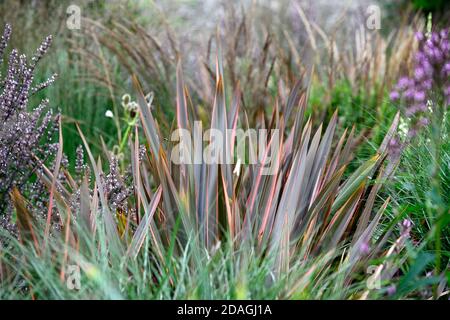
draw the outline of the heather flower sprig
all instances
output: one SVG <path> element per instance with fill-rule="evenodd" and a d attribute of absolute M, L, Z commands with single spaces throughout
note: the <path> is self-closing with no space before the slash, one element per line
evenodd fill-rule
<path fill-rule="evenodd" d="M 21 193 L 26 195 L 29 200 L 41 198 L 42 194 L 45 190 L 38 180 L 34 182 L 29 181 L 33 174 L 40 171 L 40 162 L 46 163 L 54 157 L 58 146 L 52 139 L 58 128 L 58 119 L 48 107 L 48 100 L 44 100 L 35 108 L 29 110 L 29 96 L 54 82 L 54 77 L 33 88 L 34 71 L 36 66 L 51 45 L 51 35 L 43 41 L 29 63 L 27 57 L 14 49 L 9 54 L 7 67 L 4 77 L 0 76 L 0 226 L 14 232 L 15 227 L 11 220 L 12 206 L 9 197 L 10 192 L 15 188 Z M 3 58 L 11 32 L 11 26 L 7 23 L 0 41 L 0 62 L 3 62 Z M 41 214 L 45 212 L 43 203 L 39 204 L 35 203 Z"/>
<path fill-rule="evenodd" d="M 32 88 L 31 93 L 34 94 L 48 87 L 54 83 L 58 75 L 55 72 L 53 75 L 49 77 L 46 81 L 40 83 L 34 87 Z"/>
<path fill-rule="evenodd" d="M 46 53 L 51 45 L 52 41 L 52 36 L 50 35 L 44 39 L 36 51 L 31 60 L 30 67 L 31 68 L 33 69 Z"/>
<path fill-rule="evenodd" d="M 109 202 L 110 208 L 113 210 L 119 210 L 123 212 L 128 212 L 128 199 L 133 193 L 133 186 L 127 186 L 126 180 L 131 180 L 126 176 L 122 176 L 119 169 L 118 159 L 112 155 L 109 167 L 109 172 L 104 179 L 103 183 L 105 187 L 105 191 L 107 195 Z"/>

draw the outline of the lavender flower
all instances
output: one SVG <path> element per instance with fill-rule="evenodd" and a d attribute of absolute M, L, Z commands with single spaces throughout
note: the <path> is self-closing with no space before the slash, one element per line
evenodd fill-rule
<path fill-rule="evenodd" d="M 31 60 L 30 67 L 33 68 L 35 67 L 37 63 L 38 63 L 48 50 L 52 42 L 52 37 L 50 34 L 48 37 L 44 39 L 44 40 L 40 45 L 36 51 L 34 55 Z"/>
<path fill-rule="evenodd" d="M 390 99 L 394 101 L 398 100 L 400 98 L 400 94 L 396 91 L 392 91 L 390 94 Z"/>
<path fill-rule="evenodd" d="M 421 128 L 428 125 L 430 117 L 429 113 L 434 111 L 438 108 L 446 109 L 450 103 L 450 44 L 448 36 L 449 34 L 447 29 L 438 32 L 434 32 L 427 36 L 422 33 L 416 33 L 416 37 L 419 42 L 419 49 L 415 57 L 415 63 L 413 75 L 410 77 L 401 77 L 390 94 L 390 99 L 400 106 L 408 122 L 408 130 L 407 137 L 411 139 L 416 136 Z M 397 136 L 397 141 L 391 142 L 391 152 L 398 154 L 402 149 L 402 144 Z"/>
<path fill-rule="evenodd" d="M 37 63 L 49 48 L 52 37 L 48 37 L 41 45 L 29 64 L 25 55 L 20 55 L 14 48 L 9 55 L 5 76 L 0 76 L 0 226 L 14 232 L 15 227 L 11 222 L 12 206 L 8 195 L 14 186 L 39 208 L 45 205 L 39 202 L 39 196 L 46 190 L 39 181 L 31 183 L 30 178 L 40 170 L 40 161 L 47 162 L 52 159 L 57 149 L 57 144 L 53 142 L 57 119 L 48 108 L 48 100 L 43 100 L 35 109 L 29 110 L 29 95 L 40 90 L 53 81 L 51 78 L 46 85 L 40 85 L 33 90 L 33 72 Z M 3 62 L 3 57 L 11 32 L 11 27 L 7 24 L 0 42 L 0 62 Z"/>
<path fill-rule="evenodd" d="M 436 94 L 443 96 L 447 101 L 450 94 L 447 89 L 450 84 L 449 78 L 450 72 L 450 48 L 447 29 L 440 32 L 434 32 L 427 38 L 421 33 L 417 33 L 416 36 L 419 41 L 419 50 L 416 55 L 414 73 L 413 78 L 403 77 L 397 82 L 396 90 L 391 93 L 392 100 L 396 100 L 401 99 L 402 104 L 406 111 L 409 111 L 409 117 L 413 125 L 416 123 L 416 115 L 420 116 L 419 113 L 428 111 L 424 108 L 417 108 L 415 102 L 421 102 L 431 100 L 436 100 Z M 446 102 L 443 107 L 447 107 Z M 435 101 L 437 104 L 441 101 Z"/>
<path fill-rule="evenodd" d="M 49 78 L 45 81 L 39 84 L 33 88 L 32 89 L 32 94 L 33 94 L 42 90 L 48 87 L 53 84 L 56 79 L 58 75 L 55 73 Z"/>

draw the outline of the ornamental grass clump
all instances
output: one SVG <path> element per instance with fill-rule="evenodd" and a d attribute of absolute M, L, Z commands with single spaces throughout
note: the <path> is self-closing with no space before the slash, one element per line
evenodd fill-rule
<path fill-rule="evenodd" d="M 57 144 L 52 141 L 52 137 L 57 125 L 57 119 L 48 108 L 48 100 L 43 100 L 33 109 L 29 111 L 29 101 L 31 96 L 50 85 L 54 80 L 55 76 L 51 77 L 46 81 L 33 87 L 33 76 L 36 66 L 47 51 L 52 41 L 52 37 L 48 36 L 41 44 L 29 62 L 26 56 L 13 49 L 9 55 L 5 74 L 0 76 L 0 226 L 11 231 L 15 231 L 15 225 L 11 218 L 12 207 L 9 194 L 15 189 L 29 198 L 36 206 L 37 210 L 42 212 L 46 202 L 42 196 L 46 191 L 44 186 L 34 177 L 34 173 L 40 170 L 39 163 L 49 161 L 57 149 Z M 3 35 L 0 41 L 0 64 L 3 64 L 3 58 L 11 33 L 11 26 L 6 24 Z"/>
<path fill-rule="evenodd" d="M 337 111 L 326 124 L 319 124 L 316 130 L 311 119 L 305 117 L 309 89 L 299 80 L 282 104 L 277 101 L 264 128 L 280 130 L 280 136 L 271 135 L 264 141 L 266 153 L 276 164 L 271 174 L 264 174 L 262 166 L 241 161 L 234 163 L 174 163 L 170 160 L 177 143 L 164 137 L 138 80 L 134 77 L 139 119 L 131 130 L 128 142 L 132 187 L 128 187 L 117 159 L 108 152 L 109 174 L 105 175 L 101 160 L 94 158 L 86 139 L 80 130 L 89 165 L 84 164 L 83 150 L 79 148 L 76 168 L 81 177 L 73 177 L 64 169 L 51 171 L 45 167 L 40 178 L 53 193 L 63 227 L 50 238 L 44 231 L 50 227 L 43 219 L 28 219 L 34 237 L 23 245 L 13 240 L 0 257 L 4 288 L 18 288 L 17 279 L 23 279 L 22 286 L 30 290 L 35 298 L 93 297 L 202 298 L 369 298 L 386 296 L 389 285 L 396 282 L 403 262 L 407 240 L 403 235 L 398 239 L 390 234 L 401 217 L 397 217 L 385 228 L 381 223 L 390 199 L 379 201 L 379 191 L 391 172 L 386 166 L 387 145 L 397 127 L 399 119 L 397 115 L 377 153 L 354 170 L 348 171 L 356 141 L 354 128 L 339 135 Z M 210 123 L 203 124 L 222 132 L 230 129 L 233 133 L 223 146 L 230 154 L 235 155 L 239 129 L 248 128 L 248 113 L 241 106 L 242 92 L 237 87 L 229 105 L 226 100 L 221 57 L 217 59 L 215 96 Z M 190 102 L 179 64 L 177 71 L 176 120 L 173 127 L 194 132 L 194 121 L 199 118 Z M 82 270 L 81 290 L 75 292 L 67 289 L 65 280 L 73 267 Z M 376 290 L 357 279 L 367 279 L 367 269 L 374 263 L 381 287 Z M 15 268 L 19 257 L 22 268 Z M 61 172 L 66 178 L 64 182 L 59 179 Z"/>

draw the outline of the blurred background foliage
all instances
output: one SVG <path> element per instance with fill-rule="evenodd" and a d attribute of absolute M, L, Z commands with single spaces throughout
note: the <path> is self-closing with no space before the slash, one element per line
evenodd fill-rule
<path fill-rule="evenodd" d="M 45 92 L 54 107 L 62 110 L 67 154 L 71 160 L 80 141 L 73 122 L 78 122 L 92 145 L 94 154 L 100 154 L 103 148 L 96 137 L 101 136 L 109 148 L 118 145 L 123 128 L 113 119 L 104 117 L 107 110 L 113 110 L 116 117 L 123 118 L 120 102 L 122 95 L 132 91 L 131 76 L 136 73 L 143 82 L 145 92 L 156 92 L 154 104 L 162 127 L 169 129 L 174 116 L 175 67 L 180 58 L 195 109 L 200 117 L 207 119 L 214 92 L 214 66 L 217 32 L 222 43 L 226 76 L 231 88 L 240 84 L 243 94 L 243 103 L 249 114 L 249 121 L 267 122 L 271 110 L 260 110 L 264 102 L 276 103 L 278 92 L 286 93 L 299 78 L 312 83 L 310 115 L 325 122 L 337 106 L 341 110 L 340 119 L 344 127 L 356 124 L 358 131 L 379 140 L 375 122 L 389 123 L 396 110 L 382 103 L 398 71 L 407 68 L 411 51 L 406 43 L 413 33 L 402 27 L 414 22 L 415 12 L 400 2 L 396 5 L 381 2 L 380 7 L 389 6 L 388 10 L 383 9 L 381 30 L 358 29 L 367 17 L 366 11 L 369 1 L 343 1 L 331 6 L 325 1 L 238 1 L 122 1 L 61 0 L 27 1 L 2 0 L 0 4 L 0 23 L 13 22 L 14 34 L 11 45 L 25 52 L 37 45 L 41 36 L 54 34 L 54 45 L 36 80 L 44 79 L 54 72 L 59 73 L 59 85 L 51 87 Z M 66 27 L 67 7 L 74 4 L 81 8 L 81 30 L 70 30 Z M 400 26 L 393 26 L 386 13 L 402 17 Z M 314 71 L 308 70 L 314 64 Z"/>

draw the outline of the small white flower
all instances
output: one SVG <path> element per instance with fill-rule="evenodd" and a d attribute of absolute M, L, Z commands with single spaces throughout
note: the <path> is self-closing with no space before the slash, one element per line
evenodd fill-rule
<path fill-rule="evenodd" d="M 133 101 L 129 103 L 128 106 L 127 110 L 130 111 L 136 112 L 138 109 L 138 104 L 134 101 Z"/>
<path fill-rule="evenodd" d="M 105 116 L 109 118 L 113 118 L 114 116 L 113 112 L 111 110 L 107 110 L 105 113 Z"/>
<path fill-rule="evenodd" d="M 233 175 L 234 174 L 238 177 L 239 177 L 241 164 L 241 160 L 242 159 L 238 158 L 237 162 L 233 171 Z"/>

